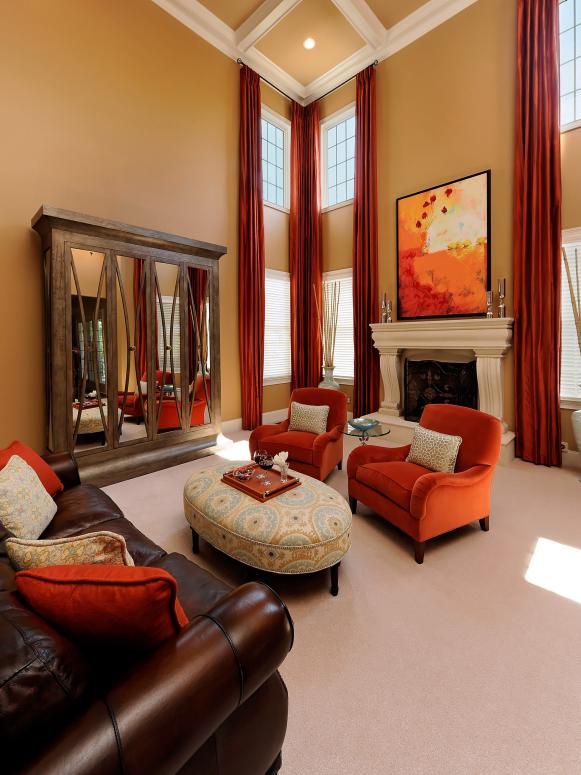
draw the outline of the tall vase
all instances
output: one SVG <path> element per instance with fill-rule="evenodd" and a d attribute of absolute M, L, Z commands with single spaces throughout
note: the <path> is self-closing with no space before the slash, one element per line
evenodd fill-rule
<path fill-rule="evenodd" d="M 323 380 L 319 383 L 318 387 L 323 388 L 331 389 L 340 390 L 340 385 L 333 379 L 334 366 L 323 366 L 324 376 Z"/>

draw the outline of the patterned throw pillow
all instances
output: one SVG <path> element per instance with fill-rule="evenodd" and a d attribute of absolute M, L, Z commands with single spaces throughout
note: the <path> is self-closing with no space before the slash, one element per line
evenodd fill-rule
<path fill-rule="evenodd" d="M 133 566 L 134 562 L 127 549 L 124 536 L 108 531 L 98 531 L 79 536 L 42 540 L 31 540 L 16 538 L 8 538 L 5 543 L 8 556 L 13 567 L 18 570 L 59 565 L 82 564 L 105 564 Z"/>
<path fill-rule="evenodd" d="M 17 455 L 13 455 L 5 466 L 0 472 L 0 521 L 16 538 L 36 539 L 41 535 L 53 518 L 57 510 L 57 505 L 48 493 L 35 472 L 24 460 Z"/>
<path fill-rule="evenodd" d="M 292 401 L 291 408 L 289 431 L 301 431 L 313 433 L 318 435 L 326 432 L 327 426 L 327 420 L 330 409 L 327 405 L 320 406 L 303 404 Z"/>
<path fill-rule="evenodd" d="M 417 425 L 414 433 L 410 451 L 407 457 L 407 461 L 438 472 L 454 472 L 457 456 L 462 440 L 461 436 L 455 436 L 439 433 Z"/>

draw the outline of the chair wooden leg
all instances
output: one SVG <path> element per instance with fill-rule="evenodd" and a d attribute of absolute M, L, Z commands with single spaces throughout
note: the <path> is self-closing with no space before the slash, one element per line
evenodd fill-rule
<path fill-rule="evenodd" d="M 485 532 L 489 531 L 489 516 L 485 516 L 487 517 L 480 518 L 479 521 L 480 526 L 481 530 Z"/>
<path fill-rule="evenodd" d="M 352 497 L 349 497 L 349 503 L 352 514 L 355 514 L 357 509 L 357 499 Z"/>
<path fill-rule="evenodd" d="M 192 539 L 192 550 L 194 554 L 199 554 L 199 536 L 197 532 L 192 528 L 191 527 Z"/>
<path fill-rule="evenodd" d="M 422 542 L 414 540 L 414 554 L 416 563 L 423 564 L 424 559 L 425 545 L 425 541 Z"/>
<path fill-rule="evenodd" d="M 338 581 L 339 567 L 341 563 L 339 562 L 330 568 L 331 578 L 331 583 L 330 592 L 333 596 L 337 596 L 339 588 L 338 585 Z"/>
<path fill-rule="evenodd" d="M 342 459 L 337 465 L 337 468 L 340 472 L 342 469 L 343 463 Z"/>

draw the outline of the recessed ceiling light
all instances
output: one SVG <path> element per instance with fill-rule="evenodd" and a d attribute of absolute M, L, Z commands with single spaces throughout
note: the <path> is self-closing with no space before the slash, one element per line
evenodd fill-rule
<path fill-rule="evenodd" d="M 310 50 L 314 48 L 316 44 L 316 42 L 313 38 L 309 37 L 308 38 L 304 40 L 303 45 L 305 49 Z"/>

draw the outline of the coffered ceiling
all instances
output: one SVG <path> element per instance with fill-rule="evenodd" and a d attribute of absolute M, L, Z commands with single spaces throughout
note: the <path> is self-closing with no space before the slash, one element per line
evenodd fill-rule
<path fill-rule="evenodd" d="M 234 59 L 239 58 L 295 100 L 307 104 L 354 75 L 373 61 L 387 58 L 478 0 L 178 0 L 152 0 L 157 4 L 221 51 Z M 309 37 L 315 41 L 315 47 L 307 51 L 302 44 Z"/>

